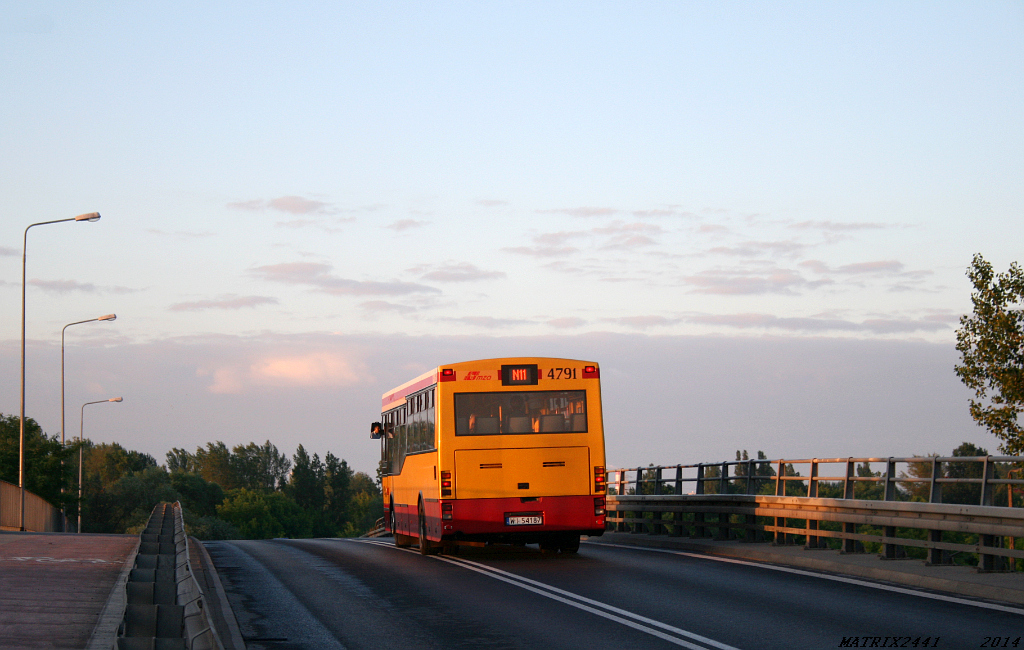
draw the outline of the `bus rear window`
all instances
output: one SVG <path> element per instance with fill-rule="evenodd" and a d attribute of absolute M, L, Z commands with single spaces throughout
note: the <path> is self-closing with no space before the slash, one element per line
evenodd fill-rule
<path fill-rule="evenodd" d="M 553 433 L 587 433 L 586 391 L 536 391 L 481 393 L 459 393 L 454 395 L 457 436 Z"/>

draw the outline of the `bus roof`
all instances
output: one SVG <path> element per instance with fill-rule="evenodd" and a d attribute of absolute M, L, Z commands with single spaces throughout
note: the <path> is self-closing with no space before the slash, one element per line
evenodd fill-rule
<path fill-rule="evenodd" d="M 591 365 L 598 367 L 596 362 L 573 359 L 545 357 L 506 357 L 465 361 L 440 365 L 388 391 L 382 395 L 382 409 L 386 410 L 405 402 L 407 396 L 437 383 L 439 371 L 445 368 L 461 369 L 474 366 L 486 366 L 534 363 L 540 364 L 553 362 L 558 363 L 569 363 Z"/>

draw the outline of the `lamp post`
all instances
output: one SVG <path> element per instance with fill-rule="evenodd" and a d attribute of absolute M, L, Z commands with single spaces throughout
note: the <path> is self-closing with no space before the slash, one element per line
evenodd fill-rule
<path fill-rule="evenodd" d="M 62 451 L 65 446 L 65 433 L 66 429 L 65 406 L 65 332 L 68 327 L 79 324 L 100 321 L 111 321 L 116 320 L 116 314 L 109 314 L 100 317 L 69 323 L 62 328 L 61 347 L 61 408 L 62 422 L 61 435 Z M 62 502 L 62 527 L 66 533 L 66 518 L 65 509 Z M 62 457 L 61 488 L 62 496 L 64 491 L 64 462 Z"/>
<path fill-rule="evenodd" d="M 82 471 L 83 459 L 83 454 L 84 410 L 85 406 L 92 404 L 96 404 L 108 402 L 123 402 L 122 396 L 105 400 L 101 400 L 84 403 L 81 409 L 81 420 L 80 425 L 79 448 L 80 454 L 79 458 L 78 497 L 78 533 L 81 534 L 82 530 L 82 481 L 83 475 Z"/>
<path fill-rule="evenodd" d="M 97 212 L 92 212 L 79 215 L 75 217 L 30 224 L 24 231 L 23 244 L 22 310 L 21 327 L 21 366 L 20 389 L 20 423 L 19 446 L 19 467 L 20 509 L 19 530 L 24 532 L 25 512 L 24 455 L 25 405 L 25 363 L 26 281 L 27 239 L 29 229 L 35 226 L 74 221 L 91 222 L 98 221 L 102 216 Z"/>

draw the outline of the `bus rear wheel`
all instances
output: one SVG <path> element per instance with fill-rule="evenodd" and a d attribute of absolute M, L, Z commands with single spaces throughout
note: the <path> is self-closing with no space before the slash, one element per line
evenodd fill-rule
<path fill-rule="evenodd" d="M 427 538 L 427 531 L 425 515 L 422 504 L 421 502 L 419 509 L 419 524 L 418 528 L 419 536 L 419 551 L 421 555 L 428 555 L 432 553 L 432 549 L 429 541 Z"/>
<path fill-rule="evenodd" d="M 580 545 L 580 536 L 576 534 L 568 534 L 561 537 L 558 541 L 558 547 L 561 553 L 568 554 L 574 554 L 578 553 Z"/>
<path fill-rule="evenodd" d="M 545 554 L 556 554 L 559 549 L 558 539 L 552 534 L 545 535 L 547 536 L 542 537 L 539 543 L 540 550 Z"/>

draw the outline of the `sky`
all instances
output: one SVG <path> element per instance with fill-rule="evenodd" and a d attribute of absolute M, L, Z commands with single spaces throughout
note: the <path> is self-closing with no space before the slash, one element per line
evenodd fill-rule
<path fill-rule="evenodd" d="M 536 355 L 585 359 L 601 363 L 609 467 L 732 460 L 737 450 L 763 450 L 771 459 L 949 453 L 965 440 L 995 451 L 999 442 L 969 419 L 966 390 L 953 372 L 957 320 L 971 309 L 967 266 L 979 252 L 1000 272 L 1021 258 L 1024 162 L 1024 7 L 1020 2 L 848 2 L 134 3 L 42 2 L 7 6 L 0 24 L 0 413 L 19 413 L 21 254 L 27 225 L 99 211 L 100 222 L 42 225 L 28 231 L 26 410 L 47 432 L 122 444 L 163 459 L 169 448 L 270 441 L 290 456 L 297 446 L 346 458 L 357 470 L 374 472 L 379 450 L 366 434 L 384 392 L 432 367 L 468 359 Z M 112 313 L 118 318 L 65 330 L 66 423 L 60 409 L 61 331 L 66 324 Z M 119 395 L 118 404 L 81 405 Z"/>

